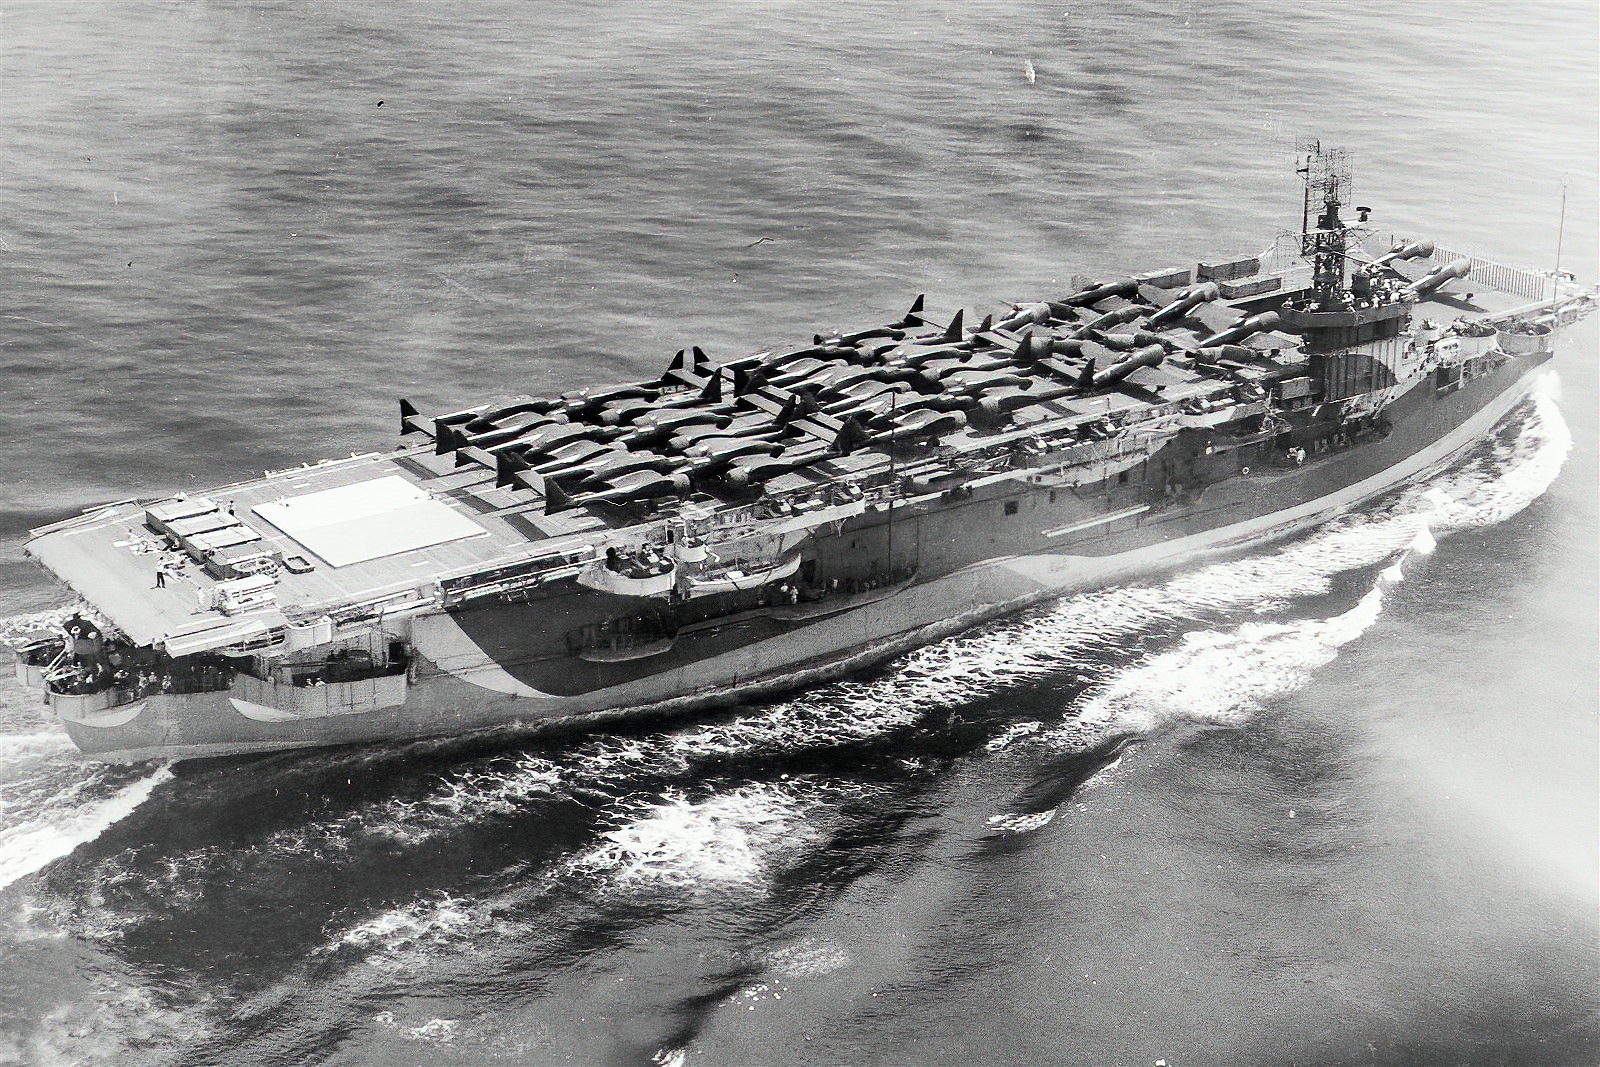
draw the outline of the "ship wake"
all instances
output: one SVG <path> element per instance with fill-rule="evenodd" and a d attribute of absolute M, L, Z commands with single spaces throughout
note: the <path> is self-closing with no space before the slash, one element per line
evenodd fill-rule
<path fill-rule="evenodd" d="M 601 894 L 656 890 L 694 892 L 760 885 L 827 837 L 828 813 L 871 796 L 886 784 L 775 771 L 850 746 L 879 746 L 903 781 L 937 771 L 941 733 L 963 716 L 979 719 L 988 731 L 972 749 L 995 753 L 1087 751 L 1151 733 L 1173 723 L 1240 728 L 1261 708 L 1296 690 L 1378 621 L 1386 598 L 1441 536 L 1502 522 L 1547 490 L 1570 448 L 1570 436 L 1551 397 L 1541 394 L 1476 451 L 1439 475 L 1269 553 L 1209 565 L 1158 584 L 1110 589 L 1069 598 L 1018 618 L 911 653 L 871 680 L 838 682 L 806 695 L 665 733 L 594 738 L 556 754 L 526 755 L 447 775 L 427 797 L 379 803 L 361 816 L 369 831 L 413 843 L 460 831 L 463 821 L 502 819 L 574 796 L 601 807 L 593 843 L 563 860 L 566 871 L 594 876 Z M 1066 690 L 1070 696 L 1053 724 L 972 710 L 1032 684 Z M 1318 615 L 1342 576 L 1373 572 L 1353 604 L 1331 615 Z M 1002 814 L 1003 827 L 1030 829 L 1046 825 L 1051 808 Z M 746 776 L 775 775 L 751 785 Z"/>
<path fill-rule="evenodd" d="M 36 871 L 101 835 L 107 828 L 131 814 L 160 785 L 171 778 L 170 766 L 143 767 L 131 772 L 123 768 L 95 767 L 86 777 L 75 759 L 51 773 L 26 774 L 0 781 L 0 889 Z M 25 751 L 30 754 L 15 758 L 32 760 L 39 750 L 60 753 L 39 735 L 0 737 L 0 751 Z"/>
<path fill-rule="evenodd" d="M 1445 536 L 1507 520 L 1549 488 L 1572 443 L 1551 395 L 1540 393 L 1449 469 L 1292 542 L 1147 583 L 1082 594 L 908 654 L 872 675 L 691 725 L 493 751 L 435 743 L 281 758 L 243 774 L 177 780 L 169 800 L 199 823 L 176 847 L 134 839 L 93 845 L 27 883 L 29 924 L 114 946 L 166 944 L 160 929 L 225 929 L 242 910 L 272 906 L 270 880 L 318 880 L 326 907 L 273 929 L 273 949 L 301 960 L 282 981 L 233 1003 L 230 1016 L 194 1020 L 242 1049 L 315 1047 L 320 1034 L 385 1023 L 369 1007 L 428 985 L 487 990 L 553 973 L 601 948 L 614 948 L 643 913 L 659 918 L 732 901 L 749 938 L 759 941 L 791 918 L 794 905 L 777 900 L 779 885 L 845 886 L 864 866 L 892 864 L 952 767 L 983 763 L 1013 783 L 1041 765 L 1080 762 L 972 819 L 973 840 L 1001 837 L 1023 848 L 1076 792 L 1114 774 L 1123 748 L 1169 727 L 1236 729 L 1298 688 L 1380 621 L 1384 605 Z M 2 882 L 24 877 L 102 832 L 169 778 L 166 769 L 96 770 L 74 791 L 42 771 L 69 761 L 37 726 L 0 739 L 14 789 L 0 794 Z M 461 1023 L 452 1040 L 471 1040 L 471 1024 Z M 217 976 L 196 975 L 197 991 Z"/>

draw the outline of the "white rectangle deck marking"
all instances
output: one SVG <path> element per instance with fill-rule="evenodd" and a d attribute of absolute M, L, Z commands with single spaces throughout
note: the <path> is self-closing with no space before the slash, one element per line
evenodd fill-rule
<path fill-rule="evenodd" d="M 425 491 L 396 474 L 255 506 L 252 510 L 335 568 L 486 533 L 482 526 L 431 497 Z"/>
<path fill-rule="evenodd" d="M 429 499 L 425 491 L 399 475 L 390 475 L 257 505 L 252 509 L 259 515 L 289 533 L 351 519 L 374 515 Z"/>
<path fill-rule="evenodd" d="M 1042 535 L 1048 538 L 1053 538 L 1095 526 L 1107 524 L 1117 520 L 1138 515 L 1151 510 L 1149 505 L 1132 508 L 1106 515 L 1099 516 L 1095 518 L 1068 526 L 1042 531 Z"/>

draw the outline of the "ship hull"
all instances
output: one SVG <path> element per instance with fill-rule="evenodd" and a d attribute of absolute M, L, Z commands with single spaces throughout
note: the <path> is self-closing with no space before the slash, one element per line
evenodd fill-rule
<path fill-rule="evenodd" d="M 581 728 L 729 704 L 829 680 L 1040 601 L 1149 575 L 1153 572 L 1293 534 L 1436 469 L 1483 436 L 1528 393 L 1547 354 L 1520 355 L 1449 395 L 1440 396 L 1425 382 L 1394 402 L 1394 427 L 1386 437 L 1302 468 L 1255 470 L 1211 484 L 1183 507 L 1123 507 L 1110 491 L 1085 520 L 1081 496 L 1066 494 L 1058 512 L 1043 488 L 1031 493 L 1017 533 L 993 533 L 977 548 L 984 558 L 925 570 L 936 575 L 824 612 L 759 611 L 660 656 L 583 665 L 591 673 L 556 694 L 556 679 L 577 677 L 575 661 L 518 657 L 507 650 L 550 637 L 538 603 L 416 620 L 417 661 L 394 703 L 359 711 L 306 708 L 290 713 L 250 698 L 238 685 L 220 692 L 151 696 L 137 705 L 63 720 L 71 739 L 88 755 L 111 762 L 206 757 L 315 746 L 405 740 L 493 729 Z M 933 518 L 912 527 L 890 515 L 894 536 L 935 558 L 942 540 Z"/>

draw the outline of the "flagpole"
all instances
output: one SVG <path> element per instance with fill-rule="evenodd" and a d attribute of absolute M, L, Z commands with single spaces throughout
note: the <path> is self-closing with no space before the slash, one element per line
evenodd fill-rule
<path fill-rule="evenodd" d="M 1567 195 L 1567 182 L 1563 178 L 1562 185 L 1562 195 L 1560 215 L 1560 222 L 1558 228 L 1558 242 L 1555 265 L 1555 270 L 1559 275 L 1563 247 L 1565 210 Z"/>

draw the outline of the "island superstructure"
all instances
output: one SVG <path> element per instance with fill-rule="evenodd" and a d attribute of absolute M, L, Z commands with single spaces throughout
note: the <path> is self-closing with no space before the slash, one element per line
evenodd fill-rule
<path fill-rule="evenodd" d="M 836 676 L 1033 602 L 1294 531 L 1435 468 L 1488 431 L 1525 393 L 1560 327 L 1593 310 L 1596 296 L 1561 275 L 1512 268 L 1409 239 L 1383 241 L 1344 220 L 1351 189 L 1342 153 L 1307 146 L 1305 219 L 1289 256 L 1257 256 L 1169 268 L 1093 283 L 969 323 L 963 310 L 934 320 L 920 297 L 894 322 L 719 363 L 693 347 L 647 381 L 542 397 L 520 394 L 433 416 L 400 401 L 401 448 L 280 471 L 210 492 L 110 505 L 33 532 L 25 550 L 83 598 L 61 631 L 31 635 L 18 649 L 18 680 L 38 689 L 83 752 L 114 762 L 447 735 L 512 724 L 593 723 L 730 702 Z"/>

